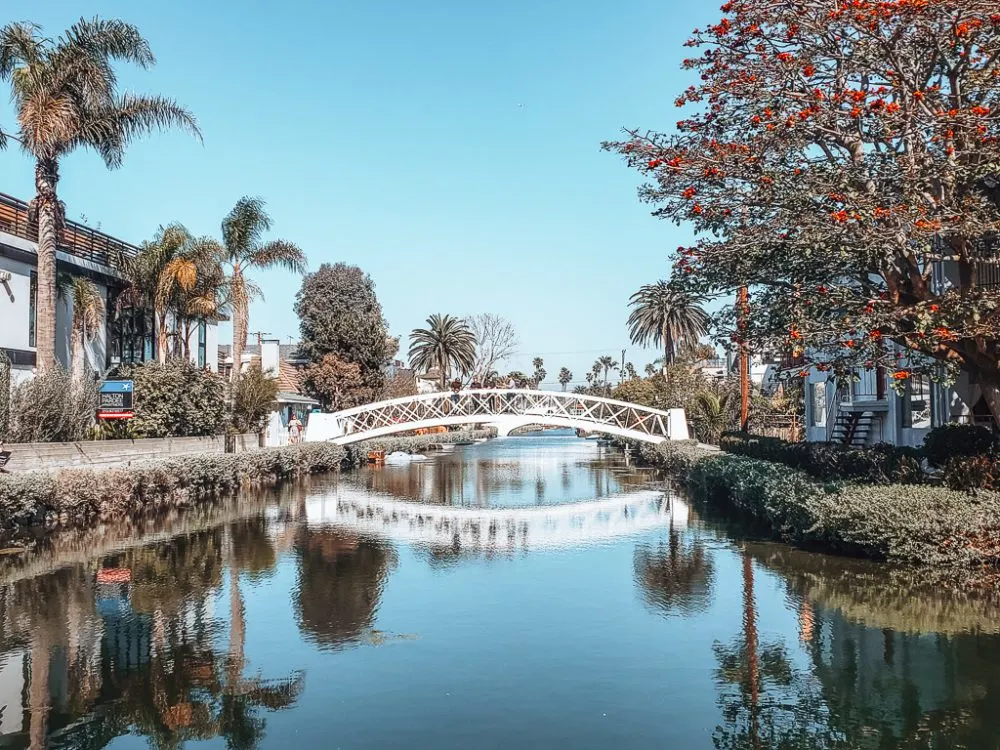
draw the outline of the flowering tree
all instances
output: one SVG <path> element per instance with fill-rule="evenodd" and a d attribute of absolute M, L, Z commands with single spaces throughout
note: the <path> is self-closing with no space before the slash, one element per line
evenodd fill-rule
<path fill-rule="evenodd" d="M 671 134 L 628 129 L 625 140 L 603 144 L 650 180 L 639 192 L 661 218 L 693 223 L 701 239 L 693 246 L 676 250 L 674 277 L 695 294 L 728 294 L 744 284 L 751 288 L 751 315 L 731 309 L 718 321 L 733 341 L 779 349 L 846 379 L 854 368 L 884 368 L 898 384 L 920 370 L 943 380 L 963 369 L 976 375 L 995 414 L 1000 413 L 1000 132 L 1000 6 L 993 0 L 732 0 L 717 24 L 695 31 L 688 43 L 699 55 L 683 63 L 701 79 L 676 99 L 686 115 Z"/>

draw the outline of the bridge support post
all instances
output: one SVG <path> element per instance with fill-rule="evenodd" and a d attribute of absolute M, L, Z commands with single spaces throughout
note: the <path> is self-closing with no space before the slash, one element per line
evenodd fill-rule
<path fill-rule="evenodd" d="M 685 441 L 690 439 L 687 423 L 685 410 L 680 408 L 668 409 L 668 430 L 669 440 L 683 440 Z"/>

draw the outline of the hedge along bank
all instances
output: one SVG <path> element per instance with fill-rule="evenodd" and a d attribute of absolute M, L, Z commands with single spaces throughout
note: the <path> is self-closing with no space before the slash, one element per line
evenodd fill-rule
<path fill-rule="evenodd" d="M 367 460 L 367 451 L 376 446 L 387 451 L 419 452 L 434 443 L 454 443 L 493 436 L 491 431 L 464 431 L 433 435 L 387 439 L 352 445 L 349 450 L 331 443 L 311 443 L 230 454 L 201 454 L 140 463 L 128 468 L 92 469 L 66 469 L 59 471 L 33 471 L 0 476 L 0 531 L 29 526 L 81 525 L 96 520 L 112 520 L 172 507 L 181 507 L 230 495 L 244 487 L 268 486 L 307 475 L 333 472 L 363 463 Z"/>
<path fill-rule="evenodd" d="M 56 472 L 24 472 L 0 477 L 0 529 L 39 525 L 75 525 L 153 511 L 166 507 L 183 506 L 228 495 L 246 486 L 266 486 L 303 476 L 341 470 L 347 452 L 341 447 L 326 442 L 248 451 L 235 454 L 201 454 L 139 464 L 126 468 L 98 469 L 67 469 Z"/>
<path fill-rule="evenodd" d="M 823 482 L 779 463 L 733 455 L 709 453 L 692 445 L 670 443 L 639 450 L 642 458 L 679 476 L 695 501 L 728 506 L 744 517 L 756 521 L 776 539 L 810 548 L 906 564 L 930 565 L 955 569 L 1000 568 L 1000 492 L 980 491 L 975 495 L 940 487 L 895 484 L 871 485 L 843 482 Z"/>

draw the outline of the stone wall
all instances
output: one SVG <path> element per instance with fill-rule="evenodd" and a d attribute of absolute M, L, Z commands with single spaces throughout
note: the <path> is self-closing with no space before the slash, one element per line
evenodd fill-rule
<path fill-rule="evenodd" d="M 3 449 L 11 451 L 11 458 L 5 469 L 11 473 L 38 470 L 50 470 L 72 467 L 90 467 L 94 468 L 128 466 L 133 463 L 166 457 L 204 453 L 225 453 L 225 438 L 221 436 L 202 437 L 120 440 L 86 441 L 67 443 L 45 443 L 5 444 Z M 257 434 L 235 436 L 236 452 L 258 448 L 259 444 Z"/>

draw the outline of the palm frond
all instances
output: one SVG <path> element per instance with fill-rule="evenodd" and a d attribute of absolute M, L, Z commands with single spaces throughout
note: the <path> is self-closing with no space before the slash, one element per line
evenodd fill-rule
<path fill-rule="evenodd" d="M 40 36 L 41 27 L 30 23 L 19 22 L 6 25 L 0 31 L 0 78 L 8 78 L 12 73 L 19 63 L 28 66 L 37 65 L 41 58 L 46 40 Z"/>
<path fill-rule="evenodd" d="M 98 152 L 110 169 L 121 165 L 126 147 L 137 138 L 155 131 L 164 131 L 173 127 L 177 127 L 188 132 L 201 140 L 201 134 L 194 116 L 174 100 L 163 97 L 126 94 L 113 101 L 87 112 L 87 116 L 80 121 L 78 133 L 72 144 L 93 148 Z"/>
<path fill-rule="evenodd" d="M 280 267 L 299 274 L 304 274 L 306 270 L 306 257 L 304 253 L 296 244 L 283 240 L 276 240 L 264 244 L 253 250 L 248 258 L 249 264 L 261 268 Z"/>
<path fill-rule="evenodd" d="M 258 246 L 264 233 L 271 229 L 271 221 L 265 209 L 265 203 L 260 198 L 244 196 L 237 203 L 223 221 L 222 228 L 223 242 L 231 259 L 241 258 Z"/>
<path fill-rule="evenodd" d="M 82 18 L 71 26 L 61 41 L 63 45 L 81 48 L 94 58 L 107 58 L 129 62 L 148 70 L 155 62 L 155 58 L 147 41 L 134 25 L 118 19 L 101 19 L 97 17 L 89 20 Z"/>

